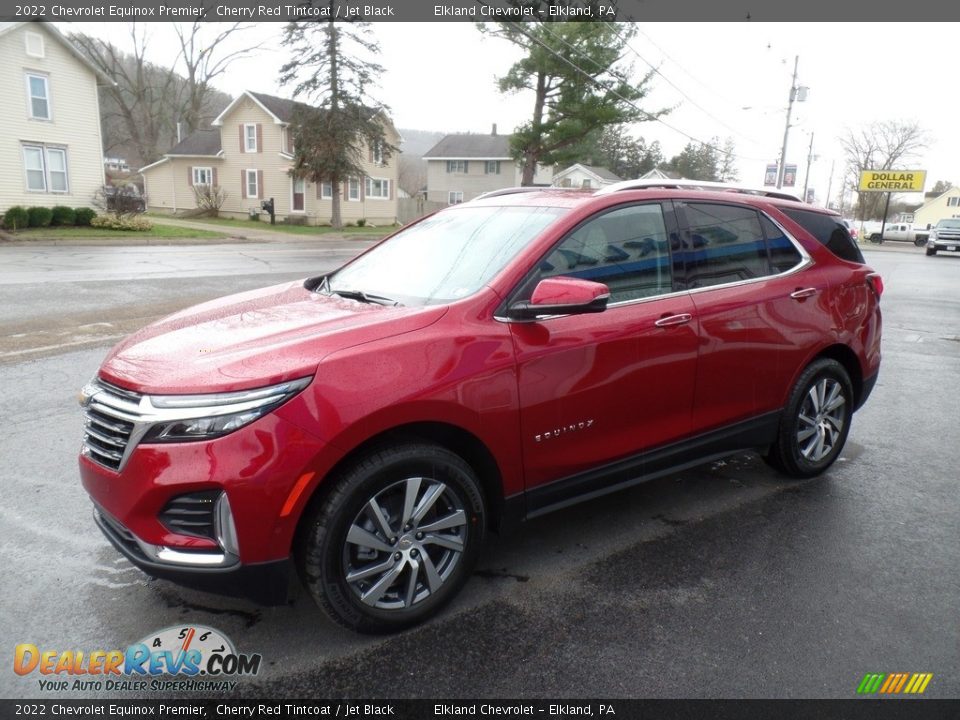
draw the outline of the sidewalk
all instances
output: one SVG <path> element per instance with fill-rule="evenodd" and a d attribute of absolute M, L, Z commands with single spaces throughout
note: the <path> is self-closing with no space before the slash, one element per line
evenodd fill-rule
<path fill-rule="evenodd" d="M 363 233 L 340 233 L 334 232 L 312 235 L 308 233 L 297 233 L 283 232 L 281 223 L 272 227 L 268 223 L 250 222 L 250 228 L 237 228 L 198 221 L 162 216 L 150 216 L 151 220 L 158 224 L 170 225 L 225 233 L 231 238 L 251 242 L 276 242 L 313 240 L 356 240 L 368 242 L 381 239 L 379 234 L 364 235 Z M 371 228 L 372 232 L 382 228 Z"/>

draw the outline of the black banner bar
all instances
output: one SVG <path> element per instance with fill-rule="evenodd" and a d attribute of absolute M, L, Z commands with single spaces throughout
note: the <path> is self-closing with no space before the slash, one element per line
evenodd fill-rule
<path fill-rule="evenodd" d="M 945 720 L 960 717 L 960 700 L 890 698 L 886 699 L 817 700 L 374 700 L 252 700 L 243 702 L 206 700 L 0 700 L 0 718 L 102 717 L 123 718 L 182 718 L 189 720 L 231 718 L 342 718 L 348 720 L 376 720 L 386 718 L 402 720 L 450 720 L 456 718 L 552 718 L 558 720 L 587 717 L 614 720 L 806 720 L 814 718 L 818 720 Z"/>
<path fill-rule="evenodd" d="M 832 0 L 762 0 L 598 0 L 557 0 L 541 3 L 523 0 L 51 0 L 0 0 L 0 21 L 128 22 L 220 21 L 287 22 L 297 20 L 433 21 L 517 21 L 528 22 L 551 21 L 831 21 L 947 21 L 960 19 L 960 4 L 929 0 L 899 3 L 888 0 L 871 1 L 857 0 L 839 3 Z M 834 42 L 843 42 L 858 37 L 858 31 L 832 30 Z M 722 53 L 723 33 L 718 28 L 717 51 Z M 866 49 L 882 40 L 880 36 L 864 41 Z"/>

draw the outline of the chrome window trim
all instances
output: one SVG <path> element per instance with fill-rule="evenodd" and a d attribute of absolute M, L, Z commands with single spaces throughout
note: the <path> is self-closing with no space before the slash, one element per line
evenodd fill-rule
<path fill-rule="evenodd" d="M 816 264 L 812 257 L 803 246 L 782 224 L 761 210 L 754 208 L 757 213 L 762 215 L 780 230 L 801 256 L 801 261 L 787 270 L 759 277 L 725 283 L 675 291 L 668 293 L 630 300 L 619 301 L 608 305 L 607 310 L 675 297 L 686 294 L 697 294 L 707 291 L 741 286 L 782 277 L 787 277 L 800 272 Z M 541 322 L 563 317 L 569 317 L 569 315 L 546 315 L 533 319 L 520 320 L 508 318 L 501 315 L 494 315 L 494 321 L 506 323 L 522 323 Z"/>

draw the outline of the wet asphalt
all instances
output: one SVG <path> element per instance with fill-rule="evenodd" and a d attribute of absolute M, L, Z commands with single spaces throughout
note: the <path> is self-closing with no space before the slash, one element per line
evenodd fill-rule
<path fill-rule="evenodd" d="M 239 696 L 387 698 L 694 697 L 850 698 L 866 672 L 932 672 L 927 697 L 960 697 L 960 498 L 955 437 L 960 421 L 960 257 L 925 258 L 920 249 L 866 250 L 868 262 L 884 275 L 884 359 L 879 382 L 868 404 L 856 416 L 842 459 L 821 478 L 796 483 L 779 477 L 754 454 L 745 454 L 547 515 L 491 542 L 474 577 L 459 597 L 431 623 L 385 639 L 354 635 L 330 623 L 302 592 L 285 607 L 265 608 L 148 579 L 119 556 L 94 527 L 75 466 L 81 425 L 74 393 L 94 372 L 110 343 L 95 340 L 0 359 L 0 371 L 7 414 L 0 450 L 0 560 L 5 579 L 0 586 L 0 653 L 23 641 L 54 649 L 110 649 L 124 646 L 166 626 L 190 623 L 214 626 L 229 636 L 241 651 L 262 653 L 264 670 L 236 688 Z M 87 281 L 71 276 L 59 281 L 5 283 L 0 268 L 1 352 L 12 347 L 11 327 L 39 332 L 75 317 L 150 317 L 150 307 L 289 279 L 295 270 L 280 265 L 264 273 L 204 274 L 187 277 Z M 35 676 L 23 678 L 0 671 L 0 694 L 5 697 L 43 697 Z"/>

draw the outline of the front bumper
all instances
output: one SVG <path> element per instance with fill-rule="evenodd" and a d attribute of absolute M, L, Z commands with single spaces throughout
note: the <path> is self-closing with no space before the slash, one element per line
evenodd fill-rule
<path fill-rule="evenodd" d="M 938 251 L 951 252 L 960 252 L 960 238 L 948 239 L 943 239 L 937 238 L 936 240 L 932 239 L 928 239 L 926 246 L 927 249 L 934 249 Z"/>
<path fill-rule="evenodd" d="M 282 605 L 289 599 L 291 576 L 289 559 L 243 565 L 238 558 L 222 551 L 184 551 L 148 543 L 137 537 L 118 520 L 95 504 L 93 514 L 96 524 L 115 548 L 137 567 L 150 576 L 171 581 L 179 585 L 222 595 L 241 596 L 266 605 Z"/>

